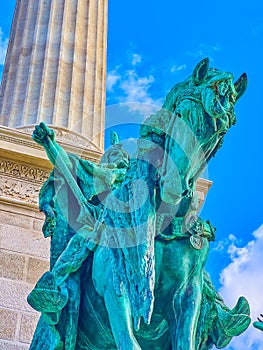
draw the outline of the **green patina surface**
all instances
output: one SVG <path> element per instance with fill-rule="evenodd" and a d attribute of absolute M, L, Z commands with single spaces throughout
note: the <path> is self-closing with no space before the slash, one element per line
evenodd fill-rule
<path fill-rule="evenodd" d="M 260 317 L 256 318 L 259 320 L 253 323 L 253 325 L 254 327 L 262 331 L 263 331 L 263 321 L 262 317 L 263 319 L 263 314 L 260 314 Z"/>
<path fill-rule="evenodd" d="M 253 325 L 254 327 L 262 331 L 263 331 L 263 322 L 254 322 Z"/>
<path fill-rule="evenodd" d="M 167 96 L 162 109 L 145 120 L 141 127 L 136 154 L 131 157 L 123 149 L 116 134 L 112 134 L 112 146 L 103 156 L 99 165 L 67 153 L 56 143 L 54 132 L 43 123 L 37 126 L 33 134 L 33 139 L 44 147 L 54 168 L 40 192 L 40 208 L 46 215 L 43 231 L 45 237 L 51 237 L 50 271 L 44 274 L 28 297 L 29 304 L 42 313 L 30 349 L 48 350 L 63 349 L 120 349 L 205 350 L 213 347 L 224 348 L 236 336 L 243 332 L 250 324 L 249 305 L 244 297 L 240 297 L 235 307 L 230 310 L 215 289 L 204 268 L 209 250 L 209 242 L 215 238 L 215 230 L 211 224 L 197 216 L 198 202 L 195 192 L 196 181 L 210 160 L 221 146 L 225 134 L 235 122 L 234 105 L 246 89 L 247 78 L 244 73 L 235 83 L 232 74 L 209 67 L 209 59 L 204 59 L 197 65 L 189 78 L 173 87 Z"/>

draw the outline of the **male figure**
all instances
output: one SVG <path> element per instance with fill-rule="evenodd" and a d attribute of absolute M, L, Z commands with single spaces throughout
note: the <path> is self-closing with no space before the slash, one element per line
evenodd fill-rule
<path fill-rule="evenodd" d="M 112 133 L 111 138 L 112 147 L 104 153 L 99 166 L 87 160 L 79 160 L 81 165 L 92 180 L 89 184 L 87 180 L 85 185 L 96 187 L 87 192 L 91 193 L 88 199 L 85 211 L 85 220 L 89 217 L 88 223 L 81 226 L 72 236 L 65 247 L 51 266 L 51 270 L 42 276 L 34 289 L 27 298 L 30 305 L 39 311 L 46 313 L 52 312 L 58 312 L 66 305 L 68 298 L 67 286 L 65 282 L 72 273 L 78 271 L 91 252 L 95 250 L 100 239 L 99 224 L 99 218 L 103 211 L 103 201 L 109 192 L 121 184 L 125 176 L 129 163 L 129 154 L 122 148 L 117 133 Z M 33 135 L 33 139 L 44 147 L 51 162 L 59 172 L 59 177 L 63 176 L 62 172 L 61 164 L 56 164 L 61 161 L 70 171 L 74 170 L 76 159 L 67 154 L 55 141 L 54 132 L 47 127 L 43 122 L 35 128 Z M 64 217 L 61 219 L 62 213 L 55 209 L 55 203 L 56 189 L 54 185 L 54 174 L 48 179 L 40 193 L 40 208 L 46 215 L 46 220 L 43 229 L 45 237 L 53 235 L 57 221 L 63 221 L 64 226 L 69 226 Z M 52 147 L 57 152 L 57 156 L 52 152 Z M 56 157 L 61 157 L 59 161 Z M 70 187 L 70 181 L 67 180 L 68 183 Z"/>

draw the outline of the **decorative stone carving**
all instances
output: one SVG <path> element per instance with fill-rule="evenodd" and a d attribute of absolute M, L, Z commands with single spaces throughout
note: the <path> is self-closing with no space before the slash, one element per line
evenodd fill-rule
<path fill-rule="evenodd" d="M 21 138 L 14 137 L 5 133 L 0 133 L 0 141 L 5 141 L 10 143 L 13 144 L 26 146 L 37 149 L 41 149 L 40 148 L 38 145 L 34 145 L 34 143 L 29 140 L 25 139 L 21 137 Z"/>
<path fill-rule="evenodd" d="M 22 163 L 18 163 L 3 159 L 0 159 L 0 173 L 1 173 L 7 176 L 11 176 L 16 178 L 16 179 L 20 177 L 21 178 L 30 180 L 34 180 L 34 182 L 38 182 L 42 184 L 49 176 L 49 172 L 48 171 L 43 169 L 30 166 Z"/>
<path fill-rule="evenodd" d="M 40 185 L 33 185 L 27 182 L 23 181 L 18 181 L 14 179 L 7 178 L 0 176 L 0 197 L 4 197 L 9 200 L 12 199 L 19 200 L 24 202 L 33 204 L 37 205 L 40 187 Z"/>

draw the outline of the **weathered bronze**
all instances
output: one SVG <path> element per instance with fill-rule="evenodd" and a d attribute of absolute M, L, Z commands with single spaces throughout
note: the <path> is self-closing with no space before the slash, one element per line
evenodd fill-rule
<path fill-rule="evenodd" d="M 43 123 L 37 126 L 33 135 L 34 140 L 44 147 L 55 168 L 40 192 L 40 209 L 47 215 L 43 230 L 45 237 L 51 236 L 51 252 L 50 271 L 42 276 L 28 298 L 29 304 L 42 313 L 30 349 L 67 350 L 79 349 L 166 350 L 202 350 L 225 347 L 233 337 L 243 332 L 250 325 L 249 307 L 245 298 L 241 296 L 232 311 L 225 305 L 204 269 L 209 250 L 209 242 L 214 240 L 215 228 L 208 222 L 197 216 L 198 202 L 195 189 L 196 182 L 209 161 L 221 146 L 225 134 L 235 122 L 234 105 L 246 89 L 247 79 L 245 73 L 235 82 L 232 74 L 209 67 L 209 59 L 204 59 L 197 65 L 189 78 L 173 87 L 167 96 L 162 109 L 145 120 L 141 127 L 136 154 L 131 157 L 123 150 L 116 133 L 112 137 L 112 147 L 103 156 L 99 165 L 66 153 L 55 141 L 54 132 Z"/>
<path fill-rule="evenodd" d="M 260 314 L 260 317 L 257 318 L 257 321 L 253 322 L 253 326 L 258 329 L 262 331 L 263 331 L 263 314 Z"/>

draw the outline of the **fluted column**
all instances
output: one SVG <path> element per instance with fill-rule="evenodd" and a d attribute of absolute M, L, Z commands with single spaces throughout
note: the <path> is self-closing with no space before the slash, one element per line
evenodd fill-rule
<path fill-rule="evenodd" d="M 27 126 L 43 121 L 51 125 L 75 131 L 94 143 L 99 149 L 103 150 L 103 141 L 105 94 L 106 56 L 107 16 L 107 0 L 17 0 L 3 76 L 0 94 L 0 124 L 13 128 Z"/>

